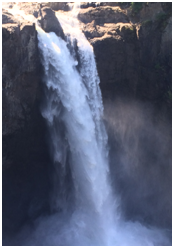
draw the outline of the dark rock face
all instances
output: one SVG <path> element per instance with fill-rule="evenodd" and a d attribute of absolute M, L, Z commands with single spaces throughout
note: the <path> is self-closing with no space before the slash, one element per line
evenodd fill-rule
<path fill-rule="evenodd" d="M 91 7 L 80 10 L 78 17 L 84 23 L 83 30 L 86 36 L 94 48 L 94 52 L 96 57 L 98 72 L 100 76 L 102 93 L 104 97 L 112 98 L 123 96 L 128 96 L 134 98 L 150 101 L 156 104 L 164 104 L 171 109 L 171 58 L 172 48 L 171 10 L 171 6 L 160 3 L 150 3 L 146 5 L 136 14 L 131 11 L 130 5 L 127 6 L 127 9 L 121 7 L 109 7 L 110 3 L 102 3 L 103 6 L 93 8 Z"/>
<path fill-rule="evenodd" d="M 2 18 L 2 24 L 11 23 L 18 23 L 20 22 L 16 19 L 15 19 L 13 15 L 9 13 L 4 10 L 3 9 Z"/>
<path fill-rule="evenodd" d="M 17 24 L 2 24 L 2 42 L 3 46 L 2 53 L 2 72 L 3 94 L 2 92 L 3 100 L 3 110 L 2 114 L 3 118 L 3 135 L 6 135 L 12 133 L 17 130 L 23 128 L 26 121 L 28 117 L 27 117 L 33 105 L 37 95 L 36 93 L 37 91 L 39 80 L 40 80 L 38 71 L 40 71 L 39 66 L 40 66 L 38 53 L 37 42 L 37 36 L 34 25 L 29 23 L 27 23 L 20 26 Z"/>
<path fill-rule="evenodd" d="M 47 7 L 43 7 L 41 10 L 41 25 L 42 29 L 46 32 L 53 32 L 57 34 L 57 36 L 62 37 L 64 40 L 64 34 L 59 22 L 55 15 L 54 11 L 51 8 Z"/>
<path fill-rule="evenodd" d="M 138 73 L 136 73 L 137 69 L 139 66 L 137 58 L 138 56 L 137 46 L 136 31 L 135 27 L 129 24 L 125 25 L 121 23 L 110 25 L 112 24 L 106 24 L 102 27 L 97 27 L 100 31 L 103 29 L 104 36 L 99 37 L 91 39 L 90 41 L 94 48 L 97 64 L 98 71 L 100 76 L 102 93 L 104 98 L 113 98 L 117 95 L 127 96 L 131 95 L 135 96 L 136 92 L 136 86 L 138 79 Z"/>
<path fill-rule="evenodd" d="M 50 2 L 46 4 L 52 9 L 56 11 L 59 10 L 69 11 L 70 9 L 68 5 L 68 2 Z"/>
<path fill-rule="evenodd" d="M 37 44 L 37 34 L 33 23 L 17 21 L 10 14 L 4 13 L 3 19 L 2 30 L 2 99 L 3 103 L 2 108 L 2 116 L 3 120 L 2 133 L 3 134 L 2 141 L 3 145 L 2 154 L 3 167 L 2 180 L 2 205 L 3 215 L 2 219 L 3 233 L 7 234 L 18 230 L 23 223 L 36 217 L 42 212 L 49 211 L 49 197 L 50 181 L 48 173 L 50 162 L 45 136 L 46 130 L 39 108 L 41 99 L 41 95 L 43 95 L 42 84 L 42 68 L 40 62 Z"/>
<path fill-rule="evenodd" d="M 2 140 L 3 144 L 3 162 L 2 185 L 2 209 L 3 213 L 2 220 L 3 235 L 11 234 L 18 230 L 23 223 L 30 221 L 30 222 L 40 215 L 49 212 L 49 197 L 51 185 L 49 176 L 51 168 L 51 164 L 48 152 L 48 148 L 45 139 L 46 129 L 37 104 L 36 102 L 30 115 L 30 119 L 25 124 L 22 130 L 19 130 L 12 134 L 8 135 L 4 135 Z"/>

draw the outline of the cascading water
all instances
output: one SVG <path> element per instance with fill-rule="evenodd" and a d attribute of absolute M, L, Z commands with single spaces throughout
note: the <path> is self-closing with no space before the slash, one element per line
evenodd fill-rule
<path fill-rule="evenodd" d="M 88 42 L 81 30 L 76 16 L 79 10 L 75 7 L 70 14 L 56 13 L 65 34 L 69 42 L 66 42 L 52 33 L 47 34 L 38 27 L 38 31 L 39 47 L 43 56 L 43 63 L 45 70 L 45 80 L 47 88 L 52 90 L 47 101 L 47 108 L 44 109 L 43 114 L 49 125 L 50 130 L 56 130 L 56 120 L 61 118 L 65 126 L 66 134 L 70 149 L 71 157 L 71 169 L 75 193 L 75 210 L 70 219 L 69 223 L 64 230 L 66 233 L 60 235 L 64 240 L 63 245 L 144 245 L 165 244 L 169 241 L 163 237 L 161 230 L 150 230 L 138 223 L 126 223 L 121 220 L 118 210 L 118 199 L 114 200 L 108 174 L 109 170 L 107 154 L 107 136 L 102 119 L 103 108 L 98 76 L 92 47 Z M 61 158 L 62 155 L 59 148 L 59 135 L 54 131 L 51 138 L 54 148 L 54 160 L 62 163 Z M 78 60 L 70 52 L 67 47 L 67 43 L 73 44 L 77 43 L 80 64 L 77 71 Z M 58 111 L 59 101 L 62 105 L 62 112 Z"/>
<path fill-rule="evenodd" d="M 81 32 L 77 18 L 78 8 L 74 8 L 70 13 L 57 12 L 57 16 L 67 38 L 67 42 L 53 33 L 46 33 L 38 26 L 36 26 L 38 34 L 39 48 L 42 55 L 42 61 L 45 72 L 45 83 L 47 88 L 46 95 L 46 104 L 42 110 L 42 114 L 46 120 L 49 128 L 52 158 L 59 178 L 59 189 L 55 188 L 57 200 L 55 208 L 60 208 L 64 211 L 45 217 L 38 218 L 35 222 L 32 232 L 27 232 L 24 228 L 18 238 L 26 245 L 129 245 L 170 245 L 170 240 L 164 230 L 160 230 L 152 227 L 148 228 L 137 222 L 125 222 L 119 211 L 119 203 L 118 196 L 113 196 L 109 175 L 107 136 L 102 119 L 103 112 L 103 108 L 98 76 L 92 47 L 88 42 L 83 33 Z M 67 199 L 65 176 L 67 172 L 67 160 L 69 163 L 71 178 L 73 186 L 71 190 L 71 197 Z M 78 50 L 78 62 L 77 55 L 75 50 Z M 67 47 L 71 47 L 71 53 Z M 67 159 L 67 150 L 69 155 Z"/>
<path fill-rule="evenodd" d="M 47 107 L 44 109 L 43 114 L 47 121 L 52 135 L 52 140 L 54 152 L 54 161 L 63 162 L 61 159 L 62 154 L 58 146 L 60 138 L 55 126 L 60 117 L 65 125 L 67 139 L 69 144 L 71 156 L 71 168 L 75 190 L 76 206 L 77 211 L 87 218 L 91 217 L 96 223 L 101 233 L 100 238 L 96 236 L 97 244 L 102 244 L 101 239 L 107 246 L 108 242 L 106 233 L 111 232 L 110 227 L 113 227 L 114 209 L 114 203 L 108 179 L 108 165 L 106 144 L 107 142 L 107 135 L 102 120 L 102 114 L 103 108 L 101 94 L 98 84 L 99 80 L 97 72 L 92 48 L 79 28 L 77 19 L 70 15 L 68 20 L 66 16 L 60 14 L 59 19 L 65 33 L 70 34 L 70 40 L 77 39 L 81 65 L 79 74 L 76 68 L 78 62 L 74 60 L 69 51 L 66 42 L 52 33 L 47 34 L 38 27 L 38 31 L 39 47 L 43 55 L 43 64 L 45 69 L 46 83 L 48 89 L 53 89 L 47 101 Z M 59 100 L 63 106 L 61 116 L 58 110 Z M 86 220 L 83 219 L 84 227 Z"/>

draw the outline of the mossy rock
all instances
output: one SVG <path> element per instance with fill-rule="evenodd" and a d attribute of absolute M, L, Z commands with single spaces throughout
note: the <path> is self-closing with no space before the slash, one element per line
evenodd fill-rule
<path fill-rule="evenodd" d="M 150 27 L 152 24 L 153 23 L 152 20 L 148 20 L 150 19 L 144 21 L 140 24 L 143 26 Z"/>
<path fill-rule="evenodd" d="M 145 3 L 141 2 L 131 2 L 131 6 L 132 14 L 134 15 L 138 13 L 143 7 L 143 4 Z"/>
<path fill-rule="evenodd" d="M 162 30 L 166 28 L 164 27 L 166 27 L 168 23 L 168 19 L 170 18 L 170 15 L 162 12 L 160 14 L 159 12 L 156 16 L 155 20 L 158 25 Z"/>

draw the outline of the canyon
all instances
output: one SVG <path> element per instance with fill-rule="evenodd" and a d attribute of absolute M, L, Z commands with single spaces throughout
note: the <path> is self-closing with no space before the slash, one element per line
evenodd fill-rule
<path fill-rule="evenodd" d="M 171 229 L 172 222 L 171 215 L 171 194 L 172 189 L 171 160 L 171 145 L 172 61 L 172 24 L 171 3 L 145 3 L 136 6 L 129 3 L 100 2 L 102 3 L 81 3 L 78 19 L 83 32 L 93 48 L 100 81 L 100 87 L 103 99 L 104 113 L 103 117 L 108 134 L 110 168 L 115 192 L 119 193 L 122 200 L 122 208 L 126 219 L 142 221 L 160 227 Z M 4 237 L 12 235 L 27 223 L 31 223 L 41 215 L 48 215 L 57 210 L 51 208 L 50 203 L 54 189 L 53 179 L 55 171 L 50 155 L 47 126 L 41 113 L 41 109 L 44 104 L 45 89 L 43 76 L 44 72 L 41 62 L 41 55 L 38 48 L 36 25 L 32 22 L 19 15 L 12 14 L 8 9 L 12 9 L 14 3 L 6 3 L 2 12 L 2 140 L 3 144 L 2 155 L 2 203 L 3 211 L 2 220 Z M 36 3 L 19 3 L 19 7 L 26 14 L 38 19 L 41 26 L 46 32 L 54 32 L 65 40 L 66 39 L 60 24 L 55 15 L 56 11 L 65 12 L 70 10 L 69 4 L 65 2 L 59 3 Z M 73 44 L 76 48 L 76 59 L 80 63 L 78 56 L 78 44 Z M 134 198 L 130 197 L 135 193 Z"/>

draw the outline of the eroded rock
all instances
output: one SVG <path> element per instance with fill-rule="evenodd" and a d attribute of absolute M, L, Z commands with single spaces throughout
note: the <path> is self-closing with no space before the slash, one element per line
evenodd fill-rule
<path fill-rule="evenodd" d="M 2 24 L 11 23 L 20 23 L 19 20 L 18 20 L 11 14 L 5 10 L 3 10 L 2 15 Z"/>
<path fill-rule="evenodd" d="M 56 11 L 58 10 L 62 10 L 66 11 L 70 10 L 70 8 L 68 4 L 68 2 L 49 2 L 48 5 L 50 8 Z"/>
<path fill-rule="evenodd" d="M 160 3 L 150 3 L 142 5 L 142 9 L 135 13 L 132 9 L 131 5 L 124 5 L 124 9 L 120 3 L 113 4 L 118 6 L 107 6 L 111 3 L 99 3 L 104 6 L 96 7 L 87 7 L 79 12 L 79 18 L 83 23 L 83 30 L 86 36 L 94 48 L 94 52 L 96 57 L 97 66 L 101 81 L 101 87 L 103 96 L 107 95 L 109 97 L 127 96 L 152 101 L 152 102 L 168 104 L 170 100 L 167 95 L 171 90 L 171 21 L 170 17 L 171 13 L 171 5 Z"/>
<path fill-rule="evenodd" d="M 99 7 L 95 7 L 97 8 L 90 7 L 86 9 L 81 9 L 78 15 L 78 19 L 83 22 L 85 23 L 89 23 L 94 20 L 95 20 L 96 24 L 101 25 L 105 23 L 116 23 L 121 22 L 125 23 L 129 22 L 129 21 L 126 15 L 121 9 L 120 7 L 113 7 L 105 6 L 101 6 Z"/>
<path fill-rule="evenodd" d="M 57 36 L 59 36 L 63 38 L 64 40 L 64 34 L 61 26 L 56 16 L 55 15 L 54 11 L 51 8 L 47 7 L 43 7 L 41 10 L 41 24 L 42 30 L 43 28 L 45 32 L 53 32 L 57 34 Z"/>
<path fill-rule="evenodd" d="M 3 88 L 2 86 L 3 94 L 3 109 L 2 113 L 3 119 L 3 124 L 2 131 L 3 135 L 12 133 L 17 130 L 22 128 L 31 109 L 34 103 L 36 97 L 39 79 L 38 78 L 39 58 L 38 54 L 37 41 L 37 34 L 34 25 L 31 23 L 26 23 L 20 26 L 17 24 L 8 24 L 2 24 L 2 41 L 3 45 L 2 56 L 2 76 Z"/>
<path fill-rule="evenodd" d="M 19 229 L 27 220 L 35 218 L 43 212 L 49 210 L 49 185 L 48 170 L 50 161 L 44 133 L 46 132 L 43 119 L 40 112 L 40 105 L 42 92 L 42 68 L 40 62 L 37 40 L 37 33 L 35 29 L 35 25 L 20 18 L 20 20 L 7 13 L 4 13 L 4 20 L 5 24 L 2 24 L 2 121 L 2 141 L 3 145 L 2 150 L 2 167 L 3 171 L 2 190 L 2 211 L 3 209 L 2 223 L 3 235 L 13 233 Z"/>

